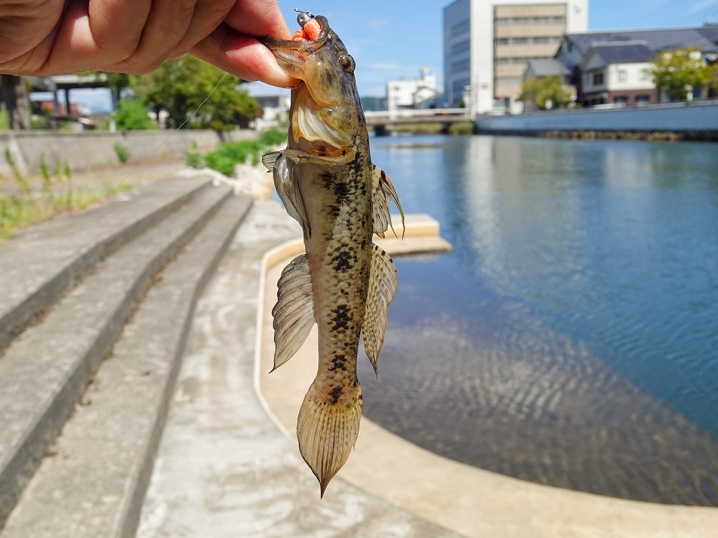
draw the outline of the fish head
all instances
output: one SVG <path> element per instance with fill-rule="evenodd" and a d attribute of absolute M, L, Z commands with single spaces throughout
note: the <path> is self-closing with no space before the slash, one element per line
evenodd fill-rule
<path fill-rule="evenodd" d="M 312 18 L 322 27 L 316 40 L 293 41 L 269 37 L 260 38 L 261 42 L 270 49 L 282 69 L 289 75 L 303 81 L 293 94 L 292 109 L 292 133 L 295 139 L 304 138 L 311 142 L 318 141 L 338 149 L 352 145 L 355 136 L 366 129 L 354 75 L 355 63 L 345 46 L 323 16 Z"/>

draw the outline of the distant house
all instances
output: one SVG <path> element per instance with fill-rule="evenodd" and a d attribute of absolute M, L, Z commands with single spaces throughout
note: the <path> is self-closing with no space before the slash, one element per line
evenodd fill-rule
<path fill-rule="evenodd" d="M 433 71 L 430 67 L 425 67 L 421 69 L 421 77 L 417 79 L 390 81 L 387 85 L 387 106 L 389 111 L 405 108 L 419 108 L 422 101 L 433 98 L 439 95 L 436 86 L 436 78 Z"/>
<path fill-rule="evenodd" d="M 581 83 L 582 91 L 578 102 L 585 106 L 604 104 L 627 105 L 656 103 L 660 100 L 650 72 L 651 63 L 656 54 L 643 42 L 631 42 L 630 44 L 602 43 L 591 48 L 581 64 L 582 79 Z"/>
<path fill-rule="evenodd" d="M 607 104 L 620 105 L 651 103 L 657 102 L 659 97 L 648 71 L 652 61 L 659 52 L 694 47 L 700 51 L 706 62 L 711 63 L 718 59 L 718 25 L 708 25 L 696 28 L 616 31 L 566 34 L 554 58 L 571 70 L 571 81 L 577 90 L 577 101 L 586 106 Z"/>
<path fill-rule="evenodd" d="M 574 100 L 576 99 L 576 91 L 575 86 L 571 84 L 572 72 L 562 63 L 554 58 L 530 59 L 523 74 L 522 81 L 545 78 L 551 76 L 557 76 L 561 78 L 563 82 L 564 88 L 571 92 Z M 529 112 L 536 111 L 538 108 L 533 101 L 526 101 L 524 104 L 524 112 Z"/>

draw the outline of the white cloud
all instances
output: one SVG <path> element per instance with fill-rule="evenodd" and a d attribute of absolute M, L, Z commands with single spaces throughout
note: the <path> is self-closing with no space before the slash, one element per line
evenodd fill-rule
<path fill-rule="evenodd" d="M 390 20 L 385 18 L 375 18 L 375 19 L 368 20 L 367 25 L 371 27 L 376 28 L 390 25 Z"/>

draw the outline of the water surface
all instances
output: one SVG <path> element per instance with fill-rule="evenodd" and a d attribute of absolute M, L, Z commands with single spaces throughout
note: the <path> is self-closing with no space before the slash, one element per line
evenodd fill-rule
<path fill-rule="evenodd" d="M 442 234 L 456 247 L 453 255 L 397 260 L 401 288 L 392 306 L 378 382 L 372 381 L 367 363 L 362 370 L 366 415 L 394 432 L 433 451 L 479 467 L 546 484 L 646 501 L 718 506 L 718 156 L 714 144 L 589 141 L 477 136 L 473 137 L 406 137 L 373 139 L 372 160 L 391 175 L 406 212 L 427 212 L 442 222 Z"/>

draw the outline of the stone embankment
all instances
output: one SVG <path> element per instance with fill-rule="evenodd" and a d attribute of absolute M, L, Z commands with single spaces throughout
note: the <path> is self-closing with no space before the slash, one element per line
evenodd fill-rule
<path fill-rule="evenodd" d="M 119 164 L 118 147 L 127 150 L 131 163 L 144 159 L 174 155 L 181 155 L 186 151 L 195 147 L 203 149 L 214 148 L 219 141 L 230 140 L 236 141 L 256 137 L 258 132 L 250 130 L 238 130 L 219 133 L 212 130 L 180 130 L 176 131 L 150 130 L 151 131 L 103 132 L 93 132 L 21 131 L 0 132 L 0 177 L 12 177 L 13 172 L 5 156 L 6 148 L 10 153 L 12 158 L 23 175 L 35 175 L 41 173 L 40 164 L 43 159 L 51 171 L 56 169 L 58 161 L 63 168 L 66 164 L 74 171 L 97 167 Z"/>
<path fill-rule="evenodd" d="M 668 140 L 695 140 L 718 141 L 718 100 L 680 103 L 673 103 L 628 107 L 574 109 L 568 110 L 555 110 L 504 116 L 482 115 L 476 116 L 475 127 L 477 132 L 484 134 L 538 136 L 587 139 Z"/>

